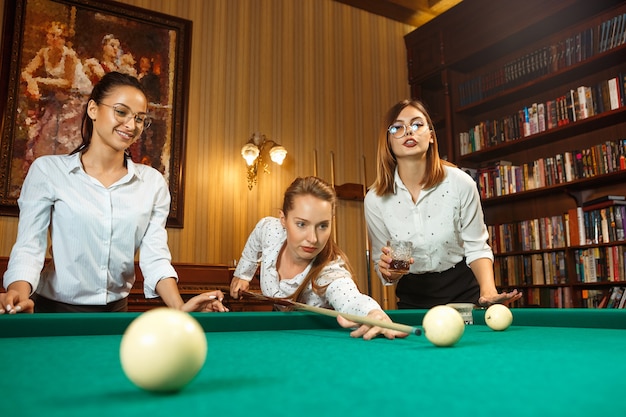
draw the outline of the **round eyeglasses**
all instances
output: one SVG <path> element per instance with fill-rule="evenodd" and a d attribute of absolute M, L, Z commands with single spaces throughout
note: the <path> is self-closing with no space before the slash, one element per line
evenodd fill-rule
<path fill-rule="evenodd" d="M 117 122 L 122 123 L 126 123 L 132 118 L 134 118 L 135 124 L 138 126 L 142 126 L 144 129 L 149 127 L 151 125 L 152 121 L 149 115 L 145 113 L 135 113 L 127 106 L 121 103 L 117 103 L 113 105 L 109 105 L 104 103 L 98 103 L 110 108 L 112 108 L 114 116 Z"/>
<path fill-rule="evenodd" d="M 423 122 L 419 121 L 415 121 L 408 125 L 400 123 L 395 123 L 388 127 L 388 132 L 395 138 L 401 138 L 405 136 L 409 132 L 413 133 L 417 133 L 418 131 L 422 130 L 427 126 Z"/>

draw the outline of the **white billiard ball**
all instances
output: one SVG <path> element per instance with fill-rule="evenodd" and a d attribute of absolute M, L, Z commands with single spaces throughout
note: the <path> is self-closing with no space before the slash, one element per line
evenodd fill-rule
<path fill-rule="evenodd" d="M 449 306 L 441 305 L 432 308 L 427 312 L 423 319 L 422 325 L 426 338 L 432 343 L 437 346 L 444 347 L 451 346 L 458 342 L 464 333 L 465 327 L 465 323 L 460 313 L 455 309 Z"/>
<path fill-rule="evenodd" d="M 170 308 L 160 307 L 146 312 L 138 316 L 128 327 L 123 335 L 120 347 L 120 356 L 122 368 L 129 380 L 142 389 L 158 392 L 172 392 L 180 390 L 194 378 L 203 366 L 207 356 L 207 340 L 203 328 L 190 314 Z"/>
<path fill-rule="evenodd" d="M 485 321 L 488 326 L 492 329 L 498 331 L 506 330 L 511 324 L 513 320 L 513 316 L 512 313 L 508 307 L 502 304 L 494 304 L 487 309 L 485 313 Z"/>

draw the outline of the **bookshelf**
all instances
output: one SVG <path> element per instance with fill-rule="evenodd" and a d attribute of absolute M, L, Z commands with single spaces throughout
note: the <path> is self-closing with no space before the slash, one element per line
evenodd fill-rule
<path fill-rule="evenodd" d="M 405 37 L 412 97 L 423 99 L 433 114 L 443 156 L 460 166 L 475 170 L 495 258 L 496 281 L 500 289 L 519 288 L 526 294 L 519 306 L 566 307 L 593 307 L 620 304 L 605 302 L 612 294 L 624 293 L 614 289 L 626 287 L 624 272 L 626 245 L 623 231 L 616 233 L 615 217 L 623 214 L 616 209 L 590 210 L 582 209 L 586 201 L 605 195 L 626 195 L 626 5 L 623 1 L 541 0 L 492 2 L 487 0 L 466 0 Z M 604 231 L 595 229 L 601 238 L 580 240 L 571 237 L 590 221 L 600 228 L 602 217 L 606 218 Z"/>

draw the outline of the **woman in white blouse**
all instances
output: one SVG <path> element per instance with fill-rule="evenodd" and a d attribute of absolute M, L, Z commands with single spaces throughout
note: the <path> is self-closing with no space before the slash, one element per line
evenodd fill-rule
<path fill-rule="evenodd" d="M 177 274 L 172 266 L 165 225 L 169 213 L 170 197 L 167 185 L 162 175 L 154 168 L 133 162 L 126 151 L 151 123 L 147 110 L 148 102 L 139 81 L 135 77 L 111 71 L 94 87 L 85 108 L 81 130 L 82 144 L 69 155 L 50 155 L 37 158 L 29 169 L 18 200 L 20 211 L 17 240 L 12 250 L 4 281 L 5 293 L 0 293 L 0 313 L 126 311 L 128 295 L 135 280 L 135 254 L 139 251 L 139 263 L 144 279 L 144 292 L 147 298 L 161 297 L 167 306 L 185 311 L 227 311 L 221 302 L 223 294 L 218 291 L 204 293 L 184 302 L 177 288 Z M 52 260 L 43 268 L 48 241 L 48 231 L 52 242 Z"/>
<path fill-rule="evenodd" d="M 336 202 L 336 196 L 333 187 L 316 177 L 296 178 L 285 192 L 283 205 L 279 218 L 267 217 L 260 220 L 249 237 L 231 282 L 230 291 L 233 298 L 239 298 L 239 292 L 248 289 L 260 263 L 260 285 L 263 294 L 271 297 L 286 298 L 314 306 L 332 308 L 341 312 L 392 322 L 376 301 L 359 291 L 352 277 L 353 272 L 346 256 L 331 238 L 332 221 Z M 362 337 L 367 340 L 381 334 L 388 338 L 403 337 L 407 334 L 366 325 L 360 325 L 350 334 L 354 337 Z M 357 325 L 339 316 L 338 321 L 344 327 L 353 327 Z"/>
<path fill-rule="evenodd" d="M 405 100 L 393 106 L 386 115 L 384 132 L 379 137 L 377 155 L 377 178 L 365 197 L 365 215 L 377 271 L 385 286 L 397 283 L 396 292 L 399 308 L 427 308 L 452 302 L 464 302 L 486 305 L 497 303 L 509 303 L 522 297 L 517 291 L 498 293 L 494 283 L 493 254 L 487 242 L 488 236 L 476 183 L 469 175 L 449 162 L 440 159 L 433 122 L 422 102 Z M 392 240 L 412 241 L 413 251 L 409 273 L 403 276 L 389 268 L 391 260 L 387 241 Z"/>

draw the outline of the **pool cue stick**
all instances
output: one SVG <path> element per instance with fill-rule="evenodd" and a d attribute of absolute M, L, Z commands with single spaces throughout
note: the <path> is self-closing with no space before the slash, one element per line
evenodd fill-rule
<path fill-rule="evenodd" d="M 370 265 L 371 261 L 369 236 L 368 235 L 367 225 L 365 222 L 365 250 L 366 268 L 367 280 L 366 278 L 367 290 L 367 294 L 371 295 L 371 269 Z M 362 162 L 363 188 L 363 198 L 367 192 L 366 164 L 365 155 L 362 155 Z"/>
<path fill-rule="evenodd" d="M 331 172 L 331 185 L 335 191 L 335 179 L 334 152 L 332 151 L 330 152 L 331 166 L 330 164 Z M 333 239 L 335 243 L 339 243 L 337 241 L 337 225 L 335 219 L 336 221 L 336 216 L 333 216 L 333 223 L 332 227 Z"/>
<path fill-rule="evenodd" d="M 354 322 L 398 331 L 409 334 L 421 335 L 422 331 L 418 328 L 412 326 L 391 322 L 386 322 L 363 316 L 359 316 L 345 313 L 341 313 L 334 310 L 312 306 L 302 303 L 286 299 L 271 297 L 260 294 L 247 291 L 239 291 L 244 295 L 263 300 L 273 302 L 276 304 L 295 308 L 295 309 L 332 317 L 342 316 L 346 319 Z"/>
<path fill-rule="evenodd" d="M 318 176 L 317 169 L 317 151 L 318 150 L 314 149 L 313 154 L 313 174 L 316 178 Z"/>

